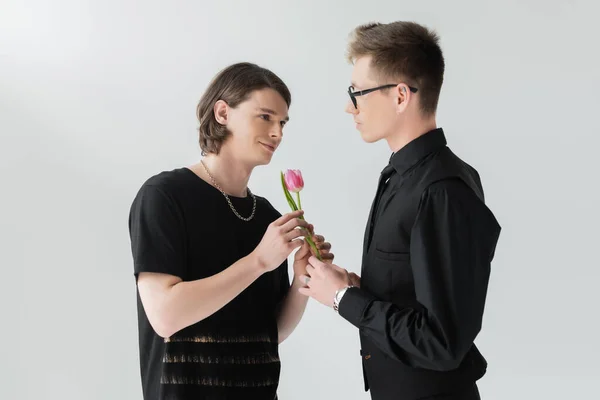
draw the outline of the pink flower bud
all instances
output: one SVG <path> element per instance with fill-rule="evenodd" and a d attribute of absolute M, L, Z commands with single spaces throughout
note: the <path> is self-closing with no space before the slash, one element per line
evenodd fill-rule
<path fill-rule="evenodd" d="M 289 191 L 296 193 L 300 192 L 304 188 L 304 183 L 301 172 L 300 170 L 292 170 L 288 169 L 284 174 L 285 183 Z"/>

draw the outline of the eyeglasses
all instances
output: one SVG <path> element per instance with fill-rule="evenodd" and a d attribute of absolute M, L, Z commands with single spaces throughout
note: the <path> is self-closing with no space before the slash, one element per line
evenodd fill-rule
<path fill-rule="evenodd" d="M 353 86 L 348 87 L 348 93 L 355 108 L 357 108 L 357 104 L 356 97 L 358 96 L 362 96 L 375 91 L 397 86 L 397 84 L 388 84 L 380 86 L 373 88 L 367 89 L 359 91 L 353 91 Z M 414 93 L 416 93 L 419 89 L 412 87 L 409 86 L 410 91 Z"/>

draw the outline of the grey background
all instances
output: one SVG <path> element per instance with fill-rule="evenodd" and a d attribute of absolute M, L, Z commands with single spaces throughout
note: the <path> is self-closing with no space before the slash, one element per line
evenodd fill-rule
<path fill-rule="evenodd" d="M 252 61 L 272 69 L 289 84 L 294 98 L 283 144 L 270 166 L 257 169 L 250 182 L 253 191 L 270 199 L 282 213 L 288 210 L 277 177 L 282 168 L 302 168 L 307 186 L 302 196 L 308 219 L 333 243 L 337 264 L 359 273 L 363 229 L 379 172 L 390 157 L 386 143 L 364 144 L 344 111 L 351 68 L 343 59 L 347 35 L 357 25 L 370 21 L 415 20 L 438 30 L 448 66 L 438 116 L 452 149 L 480 171 L 489 204 L 503 226 L 492 276 L 482 332 L 476 342 L 489 362 L 489 371 L 479 385 L 484 399 L 554 399 L 599 397 L 598 257 L 598 126 L 595 119 L 599 109 L 598 6 L 592 1 L 371 1 L 213 1 L 0 1 L 0 217 L 1 313 L 0 399 L 141 399 L 138 359 L 135 292 L 127 226 L 129 206 L 142 181 L 157 172 L 197 162 L 195 106 L 208 81 L 223 67 L 236 61 Z M 368 399 L 362 388 L 357 330 L 312 300 L 298 330 L 281 347 L 283 366 L 280 393 L 281 399 Z"/>

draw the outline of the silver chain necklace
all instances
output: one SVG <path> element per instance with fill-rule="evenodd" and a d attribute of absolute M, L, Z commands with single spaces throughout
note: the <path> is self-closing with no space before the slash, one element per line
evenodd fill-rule
<path fill-rule="evenodd" d="M 244 217 L 239 214 L 233 205 L 229 197 L 225 192 L 218 184 L 202 160 L 201 159 L 201 164 L 202 164 L 206 172 L 210 178 L 214 186 L 223 194 L 229 205 L 231 209 L 238 218 L 247 222 L 254 218 L 256 207 L 256 199 L 255 195 L 251 192 L 249 188 L 247 188 L 247 192 L 253 199 L 253 207 L 251 215 L 248 217 Z"/>

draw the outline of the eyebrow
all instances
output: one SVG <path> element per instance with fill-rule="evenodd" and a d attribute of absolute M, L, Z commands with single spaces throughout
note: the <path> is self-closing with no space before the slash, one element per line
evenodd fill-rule
<path fill-rule="evenodd" d="M 273 110 L 268 108 L 260 107 L 256 110 L 272 115 L 279 115 Z M 289 121 L 289 116 L 286 116 L 284 119 L 284 121 Z"/>

